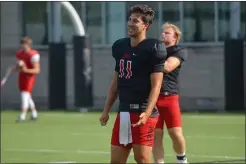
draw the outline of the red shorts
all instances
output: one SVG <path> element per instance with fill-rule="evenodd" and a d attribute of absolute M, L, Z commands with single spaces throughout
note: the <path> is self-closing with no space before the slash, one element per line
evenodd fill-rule
<path fill-rule="evenodd" d="M 160 116 L 159 114 L 159 118 L 156 127 L 157 128 L 163 129 L 164 125 L 164 120 L 168 129 L 170 128 L 177 127 L 182 127 L 182 123 L 181 112 L 179 102 L 179 96 L 177 95 L 169 95 L 171 96 L 160 95 L 157 101 L 157 105 L 156 103 Z"/>
<path fill-rule="evenodd" d="M 26 78 L 20 77 L 19 80 L 18 84 L 19 86 L 19 90 L 22 91 L 30 92 L 31 93 L 33 89 L 35 81 L 35 78 Z"/>
<path fill-rule="evenodd" d="M 115 121 L 112 134 L 111 141 L 111 145 L 125 147 L 131 149 L 133 144 L 138 145 L 143 145 L 152 147 L 154 139 L 154 130 L 156 126 L 156 124 L 158 120 L 158 116 L 154 117 L 150 117 L 147 121 L 145 125 L 142 125 L 138 127 L 133 127 L 131 128 L 132 134 L 132 143 L 125 146 L 124 145 L 119 143 L 119 139 L 120 121 L 120 115 L 118 114 Z M 134 124 L 138 122 L 140 114 L 130 113 L 131 124 Z"/>

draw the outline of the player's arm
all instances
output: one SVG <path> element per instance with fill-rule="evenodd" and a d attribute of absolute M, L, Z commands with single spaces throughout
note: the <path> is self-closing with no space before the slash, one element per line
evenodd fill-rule
<path fill-rule="evenodd" d="M 183 50 L 181 50 L 174 55 L 170 57 L 165 61 L 164 66 L 164 72 L 167 73 L 171 72 L 178 67 L 181 63 L 187 59 L 187 53 Z"/>
<path fill-rule="evenodd" d="M 152 111 L 154 108 L 156 104 L 158 97 L 159 96 L 162 83 L 163 77 L 163 72 L 156 72 L 151 74 L 151 90 L 149 95 L 148 102 L 146 110 L 146 113 L 149 117 L 151 115 Z"/>
<path fill-rule="evenodd" d="M 167 55 L 166 48 L 163 44 L 157 44 L 159 45 L 155 45 L 153 52 L 151 62 L 152 60 L 152 64 L 151 83 L 151 90 L 149 95 L 147 107 L 145 113 L 146 111 L 147 116 L 150 116 L 155 106 L 160 93 L 161 85 L 162 87 L 163 74 L 164 64 L 163 64 L 166 59 Z"/>
<path fill-rule="evenodd" d="M 116 100 L 118 95 L 117 88 L 118 78 L 118 74 L 115 70 L 113 77 L 113 78 L 110 85 L 108 90 L 107 99 L 105 103 L 104 110 L 103 112 L 108 113 L 109 113 L 110 110 L 112 106 Z"/>
<path fill-rule="evenodd" d="M 9 66 L 9 70 L 12 72 L 18 72 L 20 70 L 18 64 L 15 65 L 10 67 Z"/>
<path fill-rule="evenodd" d="M 99 120 L 100 120 L 102 126 L 105 126 L 106 125 L 109 118 L 109 113 L 112 106 L 117 98 L 118 94 L 117 90 L 118 84 L 118 73 L 116 67 L 117 69 L 117 65 L 116 63 L 115 71 L 113 77 L 113 78 L 109 87 L 107 97 L 105 104 L 104 109 L 101 116 Z"/>
<path fill-rule="evenodd" d="M 164 66 L 164 72 L 167 73 L 171 72 L 175 69 L 181 64 L 180 60 L 176 57 L 170 57 L 165 61 Z"/>
<path fill-rule="evenodd" d="M 39 63 L 40 59 L 40 55 L 39 54 L 35 54 L 37 55 L 32 56 L 31 60 L 32 66 L 33 67 L 29 69 L 25 67 L 23 67 L 22 72 L 29 74 L 35 74 L 35 75 L 40 73 L 40 61 Z"/>

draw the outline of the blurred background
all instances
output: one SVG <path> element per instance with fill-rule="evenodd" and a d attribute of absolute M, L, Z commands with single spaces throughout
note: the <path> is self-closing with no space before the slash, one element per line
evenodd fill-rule
<path fill-rule="evenodd" d="M 114 41 L 120 38 L 127 36 L 127 13 L 130 6 L 137 4 L 145 4 L 153 8 L 156 13 L 155 20 L 148 32 L 149 37 L 159 38 L 162 24 L 168 21 L 179 26 L 182 31 L 182 39 L 180 44 L 185 46 L 188 51 L 189 57 L 180 75 L 180 84 L 181 106 L 184 111 L 225 111 L 225 78 L 225 41 L 229 39 L 246 40 L 246 2 L 146 2 L 85 2 L 73 1 L 71 3 L 79 15 L 83 23 L 87 35 L 90 35 L 92 50 L 92 93 L 93 104 L 90 108 L 93 110 L 102 110 L 114 67 L 114 61 L 111 55 L 111 46 Z M 49 82 L 48 82 L 50 70 L 49 65 L 49 48 L 48 43 L 52 41 L 53 31 L 50 30 L 55 18 L 52 14 L 54 9 L 51 2 L 1 2 L 1 73 L 3 74 L 8 66 L 15 62 L 15 53 L 18 48 L 20 38 L 27 35 L 32 37 L 34 42 L 34 47 L 41 53 L 41 74 L 37 76 L 37 80 L 33 94 L 33 98 L 37 105 L 38 109 L 49 109 Z M 75 99 L 74 54 L 72 43 L 75 30 L 67 11 L 61 6 L 61 41 L 65 43 L 67 48 L 66 55 L 66 98 L 67 110 L 72 110 L 77 108 L 74 104 Z M 1 91 L 1 104 L 4 109 L 19 108 L 20 98 L 17 88 L 17 76 L 13 74 Z M 246 102 L 246 80 L 241 80 L 243 93 L 243 101 Z M 239 65 L 238 62 L 243 61 L 240 68 L 246 75 L 246 70 L 243 66 L 246 62 L 236 57 L 239 61 L 234 61 L 234 66 Z M 227 55 L 234 55 L 233 52 L 238 53 L 234 51 L 232 46 L 231 51 Z M 229 80 L 234 81 L 231 75 Z M 246 47 L 244 42 L 244 53 Z M 246 78 L 242 74 L 241 78 Z"/>
<path fill-rule="evenodd" d="M 190 163 L 245 163 L 245 125 L 246 91 L 246 2 L 141 2 L 86 2 L 74 1 L 70 3 L 75 9 L 83 23 L 87 37 L 77 37 L 76 29 L 66 8 L 58 2 L 24 2 L 0 2 L 1 8 L 1 77 L 3 77 L 8 67 L 15 63 L 15 53 L 19 47 L 19 42 L 22 37 L 27 35 L 33 38 L 34 43 L 33 47 L 39 51 L 41 56 L 41 72 L 37 77 L 33 93 L 33 98 L 39 112 L 38 122 L 28 121 L 24 123 L 16 124 L 15 120 L 20 111 L 20 94 L 17 87 L 17 74 L 11 75 L 7 82 L 1 90 L 1 163 L 62 163 L 108 163 L 110 156 L 109 144 L 114 120 L 117 112 L 112 112 L 107 126 L 101 127 L 99 121 L 100 113 L 95 111 L 102 111 L 114 69 L 115 62 L 111 53 L 111 46 L 118 38 L 127 37 L 127 12 L 130 6 L 137 4 L 146 4 L 154 9 L 156 13 L 155 20 L 148 32 L 148 37 L 160 38 L 162 24 L 168 21 L 180 27 L 183 34 L 180 45 L 187 47 L 188 59 L 181 71 L 180 78 L 180 103 L 182 111 L 186 111 L 182 116 L 185 137 L 187 141 L 187 155 Z M 172 149 L 172 144 L 165 127 L 164 131 L 165 163 L 174 163 L 176 156 Z M 131 153 L 128 162 L 135 163 L 134 157 Z M 113 111 L 117 110 L 117 103 L 113 106 Z M 62 111 L 82 111 L 80 112 L 64 112 Z M 226 111 L 233 112 L 242 111 L 239 113 L 229 113 Z"/>

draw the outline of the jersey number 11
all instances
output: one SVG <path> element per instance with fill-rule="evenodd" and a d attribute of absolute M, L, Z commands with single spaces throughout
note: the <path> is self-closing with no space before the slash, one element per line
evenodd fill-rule
<path fill-rule="evenodd" d="M 125 66 L 125 60 L 123 59 L 121 59 L 119 65 L 119 77 L 121 78 L 130 79 L 132 75 L 132 61 L 126 61 L 126 69 Z M 126 70 L 126 74 L 125 76 L 125 72 Z"/>

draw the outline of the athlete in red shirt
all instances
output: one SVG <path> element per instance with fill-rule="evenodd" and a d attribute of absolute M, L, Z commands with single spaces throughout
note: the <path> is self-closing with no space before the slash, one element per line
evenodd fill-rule
<path fill-rule="evenodd" d="M 36 110 L 34 102 L 31 95 L 35 82 L 35 76 L 40 73 L 40 57 L 39 53 L 35 50 L 31 48 L 32 43 L 32 39 L 30 37 L 26 37 L 21 40 L 20 44 L 21 46 L 20 50 L 17 51 L 16 55 L 17 63 L 15 67 L 13 67 L 12 71 L 16 71 L 19 72 L 18 82 L 18 86 L 21 94 L 21 109 L 22 111 L 20 116 L 17 120 L 17 122 L 26 120 L 26 115 L 29 108 L 32 110 L 32 114 L 31 119 L 33 120 L 37 119 L 37 110 Z"/>

